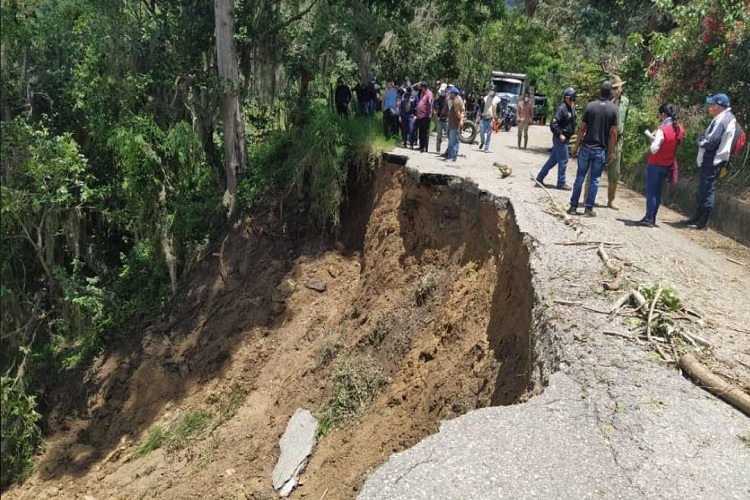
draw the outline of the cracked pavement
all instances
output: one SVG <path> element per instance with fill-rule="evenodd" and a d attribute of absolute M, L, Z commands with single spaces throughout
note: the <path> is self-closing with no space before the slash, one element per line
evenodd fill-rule
<path fill-rule="evenodd" d="M 538 353 L 557 352 L 556 357 L 544 360 L 551 375 L 543 393 L 520 405 L 480 409 L 441 424 L 440 432 L 395 455 L 369 477 L 359 497 L 363 499 L 642 498 L 750 499 L 750 418 L 694 385 L 673 366 L 660 363 L 646 346 L 600 333 L 605 330 L 629 333 L 621 320 L 553 301 L 557 298 L 605 310 L 622 292 L 602 292 L 603 266 L 594 247 L 562 246 L 555 243 L 577 240 L 574 231 L 545 211 L 550 205 L 544 190 L 533 188 L 529 179 L 547 159 L 548 127 L 530 127 L 529 151 L 515 149 L 516 129 L 493 135 L 490 155 L 462 143 L 458 163 L 448 165 L 435 155 L 397 149 L 394 153 L 409 156 L 407 167 L 426 173 L 450 174 L 475 181 L 479 188 L 510 200 L 520 229 L 530 237 L 535 291 L 547 325 L 536 340 Z M 600 208 L 595 219 L 583 219 L 580 240 L 622 241 L 623 246 L 610 251 L 610 257 L 624 265 L 627 277 L 635 284 L 661 283 L 674 286 L 687 306 L 703 313 L 706 326 L 680 325 L 710 340 L 715 346 L 711 369 L 750 388 L 750 332 L 750 301 L 745 284 L 750 280 L 749 269 L 727 262 L 726 253 L 750 264 L 749 250 L 712 231 L 697 236 L 672 225 L 683 217 L 662 206 L 659 229 L 628 226 L 628 221 L 641 219 L 645 203 L 642 196 L 620 186 L 618 193 L 621 211 Z M 503 180 L 492 163 L 496 161 L 513 167 L 513 176 Z M 566 207 L 570 192 L 551 191 L 560 206 Z M 572 159 L 568 169 L 568 184 L 573 182 L 576 164 Z M 599 189 L 599 200 L 606 196 L 606 174 Z"/>

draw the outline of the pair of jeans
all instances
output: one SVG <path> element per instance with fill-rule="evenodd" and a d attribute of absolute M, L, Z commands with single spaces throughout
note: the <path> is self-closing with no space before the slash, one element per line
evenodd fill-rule
<path fill-rule="evenodd" d="M 399 118 L 397 114 L 393 113 L 390 109 L 386 109 L 383 113 L 383 131 L 386 138 L 390 138 L 398 133 L 399 126 Z"/>
<path fill-rule="evenodd" d="M 722 162 L 717 165 L 700 166 L 699 171 L 699 184 L 696 196 L 696 204 L 697 208 L 713 208 L 715 199 L 715 194 L 716 182 L 719 171 L 727 162 Z"/>
<path fill-rule="evenodd" d="M 488 151 L 492 133 L 492 126 L 493 118 L 482 118 L 480 125 L 480 144 L 486 152 Z"/>
<path fill-rule="evenodd" d="M 447 121 L 442 121 L 438 119 L 436 122 L 436 152 L 440 153 L 442 143 L 443 135 L 447 135 L 448 127 Z"/>
<path fill-rule="evenodd" d="M 646 167 L 646 214 L 645 219 L 652 222 L 656 222 L 656 216 L 661 202 L 661 198 L 664 182 L 670 172 L 670 167 L 661 166 L 649 163 Z"/>
<path fill-rule="evenodd" d="M 459 128 L 448 128 L 448 141 L 447 158 L 454 161 L 457 159 L 459 148 Z"/>
<path fill-rule="evenodd" d="M 578 168 L 575 182 L 573 188 L 570 204 L 572 208 L 577 208 L 579 203 L 580 196 L 587 173 L 591 170 L 591 185 L 585 201 L 585 209 L 589 210 L 593 209 L 599 185 L 599 182 L 606 163 L 606 151 L 603 149 L 593 149 L 584 145 L 580 147 L 578 155 Z"/>
<path fill-rule="evenodd" d="M 409 145 L 413 147 L 416 141 L 416 133 L 415 120 L 414 115 L 401 115 L 401 133 L 403 145 L 406 146 L 408 141 Z"/>
<path fill-rule="evenodd" d="M 566 181 L 566 173 L 569 157 L 569 151 L 568 140 L 561 141 L 557 135 L 553 135 L 553 147 L 550 157 L 540 170 L 536 177 L 538 181 L 542 182 L 551 169 L 557 164 L 558 166 L 557 187 L 561 187 L 565 185 Z"/>

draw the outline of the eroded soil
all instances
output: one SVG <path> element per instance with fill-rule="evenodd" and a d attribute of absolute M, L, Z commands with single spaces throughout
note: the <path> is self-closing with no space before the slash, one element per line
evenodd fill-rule
<path fill-rule="evenodd" d="M 471 190 L 450 186 L 444 177 L 425 178 L 421 184 L 403 169 L 387 166 L 368 179 L 353 179 L 340 242 L 309 238 L 302 223 L 281 219 L 281 207 L 270 207 L 237 225 L 215 252 L 200 262 L 191 280 L 177 293 L 170 311 L 142 338 L 101 359 L 95 369 L 64 381 L 65 395 L 50 403 L 48 451 L 39 460 L 38 473 L 27 483 L 8 492 L 8 498 L 233 498 L 275 498 L 270 476 L 279 452 L 278 441 L 290 416 L 299 407 L 319 411 L 333 391 L 333 376 L 341 360 L 367 355 L 382 369 L 389 381 L 365 414 L 322 437 L 292 498 L 352 498 L 370 472 L 390 456 L 436 431 L 439 423 L 476 408 L 519 402 L 542 389 L 530 342 L 534 296 L 531 286 L 528 252 L 508 205 Z M 168 427 L 188 411 L 210 411 L 212 424 L 178 450 L 159 449 L 141 458 L 131 458 L 153 424 Z M 314 278 L 327 284 L 322 293 L 305 286 Z"/>

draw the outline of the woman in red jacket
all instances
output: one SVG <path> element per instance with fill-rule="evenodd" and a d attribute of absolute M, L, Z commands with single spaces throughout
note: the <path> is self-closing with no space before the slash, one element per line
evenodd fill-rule
<path fill-rule="evenodd" d="M 669 176 L 673 168 L 676 168 L 676 151 L 684 136 L 684 127 L 677 122 L 674 106 L 670 104 L 662 104 L 659 109 L 660 126 L 655 134 L 646 133 L 652 140 L 646 166 L 646 216 L 638 222 L 641 226 L 656 227 L 656 217 L 661 201 L 661 195 L 665 179 Z"/>

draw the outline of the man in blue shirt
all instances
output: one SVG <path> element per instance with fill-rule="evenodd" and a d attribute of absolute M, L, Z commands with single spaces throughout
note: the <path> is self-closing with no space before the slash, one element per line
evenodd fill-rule
<path fill-rule="evenodd" d="M 397 108 L 397 104 L 398 91 L 394 84 L 393 80 L 389 80 L 386 85 L 386 89 L 383 94 L 381 103 L 383 112 L 383 127 L 384 135 L 388 138 L 397 135 L 399 128 L 399 114 Z"/>

